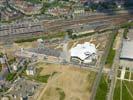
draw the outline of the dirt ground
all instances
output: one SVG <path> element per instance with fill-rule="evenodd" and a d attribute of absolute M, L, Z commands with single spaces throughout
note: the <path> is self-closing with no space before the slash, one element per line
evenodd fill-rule
<path fill-rule="evenodd" d="M 9 45 L 5 46 L 7 45 L 2 45 L 1 43 L 0 48 L 0 52 L 5 53 L 8 55 L 8 58 L 13 58 L 14 56 L 14 54 L 16 50 L 20 50 L 22 48 L 26 49 L 30 48 L 37 47 L 37 42 L 36 41 L 34 42 L 30 42 L 18 43 L 14 43 L 8 46 Z"/>
<path fill-rule="evenodd" d="M 100 51 L 104 50 L 106 43 L 106 42 L 108 39 L 108 35 L 106 34 L 100 36 L 98 36 L 100 35 L 91 37 L 76 39 L 78 40 L 72 40 L 68 42 L 68 46 L 67 47 L 69 51 L 73 46 L 74 48 L 77 44 L 81 44 L 85 42 L 90 42 L 95 44 L 98 50 L 102 50 Z M 38 46 L 38 45 L 37 41 L 33 41 L 33 42 L 16 43 L 13 43 L 10 47 L 6 47 L 1 44 L 0 45 L 0 52 L 4 52 L 2 53 L 6 52 L 9 56 L 10 57 L 12 57 L 14 52 L 17 50 L 20 50 L 22 48 L 28 49 L 29 48 L 37 48 Z M 63 44 L 54 44 L 53 46 L 52 42 L 50 45 L 45 45 L 45 46 L 53 49 L 60 50 L 62 51 L 63 49 Z"/>
<path fill-rule="evenodd" d="M 40 99 L 39 97 L 38 100 L 88 100 L 89 96 L 90 97 L 92 85 L 94 81 L 96 74 L 95 72 L 91 72 L 87 70 L 78 68 L 72 66 L 66 65 L 48 64 L 44 63 L 41 63 L 37 64 L 37 66 L 39 69 L 40 67 L 44 69 L 39 73 L 42 75 L 46 75 L 54 73 L 52 72 L 56 72 L 56 74 L 54 76 L 50 77 L 46 86 L 40 95 Z"/>

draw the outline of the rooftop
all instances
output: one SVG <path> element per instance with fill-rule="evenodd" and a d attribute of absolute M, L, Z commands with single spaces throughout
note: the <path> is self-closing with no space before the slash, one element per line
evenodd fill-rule
<path fill-rule="evenodd" d="M 130 41 L 124 40 L 123 43 L 122 51 L 120 57 L 122 59 L 128 59 L 133 60 L 133 41 Z"/>
<path fill-rule="evenodd" d="M 129 31 L 127 35 L 130 40 L 133 40 L 133 29 L 129 29 Z"/>
<path fill-rule="evenodd" d="M 28 69 L 26 70 L 34 70 L 36 68 L 32 66 L 30 66 L 26 68 Z"/>
<path fill-rule="evenodd" d="M 82 60 L 84 60 L 90 56 L 94 54 L 96 54 L 97 50 L 96 51 L 95 45 L 88 42 L 83 43 L 85 44 L 79 44 L 75 47 L 70 50 L 72 58 L 73 57 L 77 57 L 81 59 Z"/>

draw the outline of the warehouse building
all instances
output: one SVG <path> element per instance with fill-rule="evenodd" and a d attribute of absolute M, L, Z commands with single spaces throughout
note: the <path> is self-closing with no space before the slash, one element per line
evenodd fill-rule
<path fill-rule="evenodd" d="M 127 40 L 123 40 L 122 48 L 120 56 L 120 65 L 121 67 L 125 67 L 130 69 L 133 70 L 133 37 L 132 32 L 133 32 L 131 28 L 128 33 L 128 37 L 127 35 L 128 39 Z"/>
<path fill-rule="evenodd" d="M 133 41 L 129 41 L 125 40 L 124 39 L 122 49 L 120 57 L 120 66 L 129 68 L 133 68 Z"/>
<path fill-rule="evenodd" d="M 133 41 L 130 41 L 124 40 L 123 43 L 122 51 L 121 52 L 120 59 L 131 60 L 133 60 Z"/>

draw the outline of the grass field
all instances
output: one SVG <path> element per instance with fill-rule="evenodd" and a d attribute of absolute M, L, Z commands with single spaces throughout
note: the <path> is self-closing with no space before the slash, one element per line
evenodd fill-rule
<path fill-rule="evenodd" d="M 126 71 L 125 74 L 124 78 L 127 79 L 129 79 L 130 72 Z"/>
<path fill-rule="evenodd" d="M 112 66 L 115 55 L 115 50 L 114 50 L 111 48 L 109 52 L 109 54 L 107 58 L 106 64 L 110 65 L 108 66 L 111 67 Z"/>
<path fill-rule="evenodd" d="M 121 84 L 121 80 L 117 80 L 117 81 L 114 93 L 113 100 L 133 100 L 133 82 L 124 81 L 123 80 Z"/>
<path fill-rule="evenodd" d="M 107 81 L 106 76 L 102 75 L 99 86 L 97 90 L 97 91 L 96 95 L 95 100 L 106 100 L 107 90 L 108 92 L 108 85 Z"/>
<path fill-rule="evenodd" d="M 120 79 L 121 74 L 121 70 L 118 70 L 117 74 L 117 78 L 118 76 Z"/>
<path fill-rule="evenodd" d="M 64 37 L 66 33 L 64 32 L 60 32 L 53 35 L 53 34 L 42 35 L 38 36 L 33 36 L 29 38 L 21 39 L 16 40 L 15 43 L 19 43 L 30 42 L 37 41 L 35 40 L 42 38 L 40 39 L 46 40 L 56 38 L 63 38 Z"/>
<path fill-rule="evenodd" d="M 44 92 L 43 90 L 42 95 L 40 93 L 40 97 L 41 96 L 39 100 L 88 100 L 89 96 L 90 98 L 92 86 L 95 79 L 96 73 L 94 72 L 89 71 L 84 69 L 76 68 L 72 66 L 66 65 L 49 64 L 43 63 L 39 63 L 37 67 L 40 68 L 40 67 L 42 68 L 43 66 L 43 70 L 40 73 L 40 75 L 52 75 L 52 77 L 49 77 L 49 79 L 45 88 L 44 87 Z"/>
<path fill-rule="evenodd" d="M 34 3 L 41 3 L 41 0 L 24 0 L 26 1 Z"/>
<path fill-rule="evenodd" d="M 113 49 L 115 48 L 113 48 L 116 36 L 117 35 L 114 35 L 113 40 L 111 44 L 111 45 L 108 55 L 106 62 L 106 63 L 110 69 L 110 66 L 111 68 L 114 60 L 114 59 L 116 51 Z"/>
<path fill-rule="evenodd" d="M 131 74 L 131 80 L 133 80 L 133 71 Z"/>
<path fill-rule="evenodd" d="M 117 81 L 114 93 L 113 100 L 120 100 L 120 81 Z"/>

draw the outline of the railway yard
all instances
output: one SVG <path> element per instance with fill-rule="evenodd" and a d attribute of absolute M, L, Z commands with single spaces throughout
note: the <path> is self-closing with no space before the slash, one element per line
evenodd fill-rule
<path fill-rule="evenodd" d="M 131 18 L 132 16 L 133 15 L 125 14 L 121 14 L 117 15 L 114 15 L 110 16 L 106 15 L 102 15 L 93 17 L 86 17 L 82 19 L 77 19 L 65 21 L 62 20 L 48 21 L 34 23 L 32 22 L 23 23 L 12 25 L 5 25 L 0 27 L 0 37 L 2 41 L 4 36 L 5 37 L 4 40 L 8 36 L 9 39 L 14 37 L 17 38 L 26 38 L 31 36 L 47 35 L 47 33 L 50 34 L 55 34 L 55 32 L 67 31 L 69 29 L 74 29 L 78 27 L 83 27 L 83 25 L 88 25 L 88 29 L 92 29 L 96 30 L 96 29 L 100 30 L 100 26 L 101 28 L 102 26 L 106 28 L 111 25 L 119 25 L 121 23 L 125 22 Z M 75 24 L 76 26 L 76 27 L 74 26 Z M 124 20 L 123 18 L 124 16 Z"/>
<path fill-rule="evenodd" d="M 63 0 L 57 1 L 59 0 L 39 0 L 24 0 L 15 0 L 7 1 L 2 0 L 4 1 L 0 1 L 0 14 L 8 17 L 0 19 L 0 100 L 133 100 L 133 72 L 132 63 L 133 59 L 132 54 L 132 46 L 133 42 L 132 36 L 133 20 L 132 7 L 130 10 L 126 10 L 126 8 L 120 8 L 124 5 L 119 5 L 115 2 L 114 4 L 109 5 L 117 9 L 110 9 L 101 11 L 101 9 L 94 9 L 92 6 L 100 7 L 103 2 L 101 2 L 100 6 L 91 4 L 90 2 L 84 3 L 82 0 L 79 2 Z M 10 16 L 16 14 L 16 19 L 11 20 Z M 21 19 L 17 13 L 18 12 L 18 14 L 22 14 Z M 5 7 L 7 9 L 2 11 Z M 89 3 L 92 5 L 90 7 Z"/>

